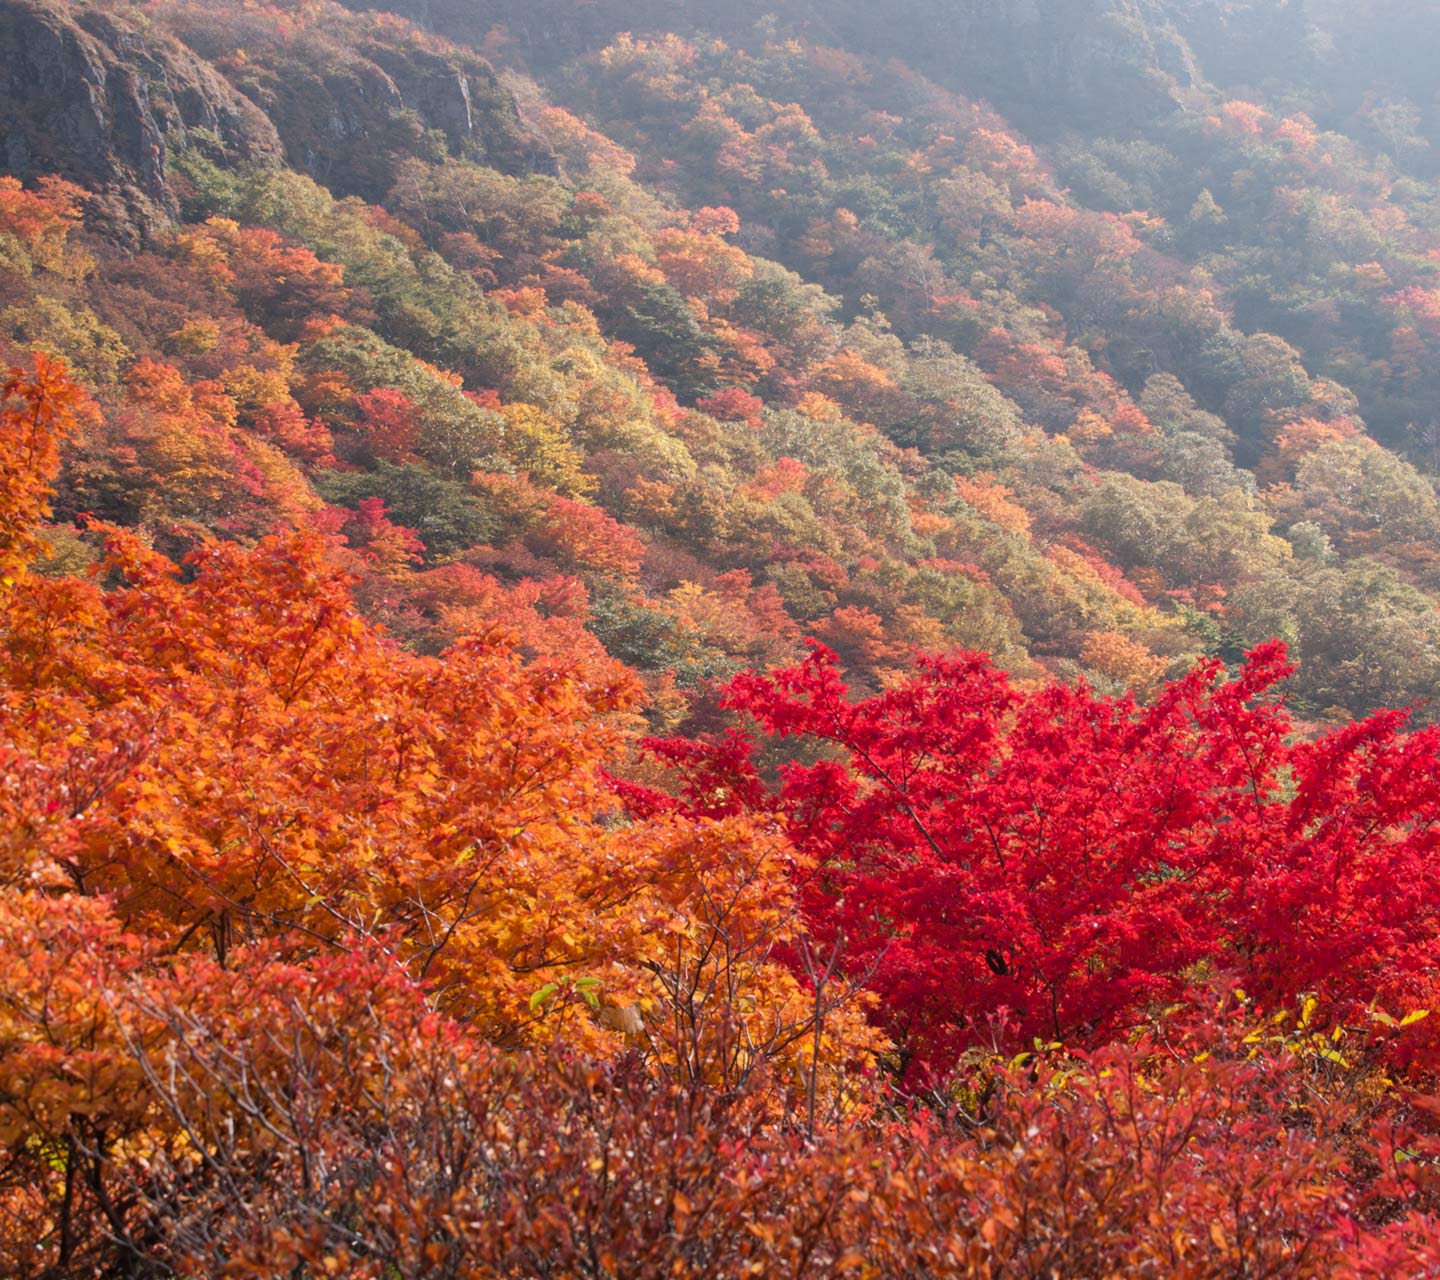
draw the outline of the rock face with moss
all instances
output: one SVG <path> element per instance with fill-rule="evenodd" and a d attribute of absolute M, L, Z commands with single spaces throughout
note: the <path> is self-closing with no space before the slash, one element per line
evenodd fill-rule
<path fill-rule="evenodd" d="M 128 6 L 63 5 L 47 0 L 0 0 L 0 172 L 26 177 L 58 172 L 97 193 L 88 212 L 104 230 L 125 240 L 140 241 L 180 209 L 175 158 L 194 148 L 227 163 L 289 163 L 343 191 L 377 200 L 389 188 L 393 155 L 436 148 L 510 172 L 554 172 L 553 153 L 522 126 L 513 100 L 483 58 L 439 45 L 432 49 L 386 39 L 384 29 L 284 39 L 272 19 L 258 13 L 242 44 L 217 43 L 217 33 L 183 15 Z"/>
<path fill-rule="evenodd" d="M 283 142 L 288 164 L 310 174 L 338 193 L 380 200 L 392 184 L 395 155 L 450 153 L 510 173 L 555 171 L 555 160 L 547 145 L 524 128 L 512 97 L 483 58 L 438 40 L 424 42 L 398 37 L 389 19 L 359 16 L 336 31 L 308 29 L 277 36 L 275 23 L 263 14 L 232 20 L 222 33 L 191 7 L 171 13 L 172 30 L 195 52 L 211 61 L 271 119 Z M 238 36 L 247 55 L 242 61 L 228 45 Z"/>
<path fill-rule="evenodd" d="M 101 196 L 91 207 L 96 217 L 129 234 L 143 233 L 177 208 L 171 176 L 172 153 L 204 141 L 249 162 L 280 158 L 281 143 L 265 114 L 177 40 L 140 19 L 89 7 L 70 10 L 39 0 L 0 0 L 0 158 L 6 171 L 21 177 L 55 172 L 84 183 Z"/>

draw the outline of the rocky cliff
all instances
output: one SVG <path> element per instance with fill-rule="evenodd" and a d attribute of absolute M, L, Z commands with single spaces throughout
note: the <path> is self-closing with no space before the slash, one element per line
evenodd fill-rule
<path fill-rule="evenodd" d="M 223 164 L 289 163 L 342 193 L 379 199 L 389 187 L 394 159 L 418 148 L 440 148 L 509 171 L 554 171 L 554 155 L 521 125 L 513 100 L 483 58 L 356 19 L 357 28 L 278 33 L 274 12 L 227 10 L 223 17 L 194 4 L 136 6 L 85 0 L 0 0 L 0 171 L 24 178 L 55 172 L 91 190 L 90 218 L 109 234 L 137 241 L 180 210 L 174 157 L 195 146 Z"/>
<path fill-rule="evenodd" d="M 58 6 L 42 0 L 0 0 L 0 160 L 6 172 L 22 177 L 58 172 L 97 193 L 91 211 L 118 232 L 141 233 L 176 211 L 170 163 L 173 152 L 203 141 L 247 162 L 274 160 L 282 153 L 277 131 L 263 113 L 177 40 L 143 22 L 93 6 Z"/>
<path fill-rule="evenodd" d="M 289 164 L 316 177 L 337 192 L 379 200 L 391 186 L 394 157 L 437 147 L 507 172 L 554 171 L 555 159 L 546 145 L 524 128 L 512 99 L 484 58 L 442 42 L 410 39 L 410 30 L 361 18 L 289 32 L 278 39 L 273 14 L 230 12 L 222 27 L 200 6 L 187 4 L 166 11 L 172 28 L 192 50 L 213 62 L 269 117 L 280 135 Z M 244 49 L 244 60 L 233 57 L 236 46 Z"/>

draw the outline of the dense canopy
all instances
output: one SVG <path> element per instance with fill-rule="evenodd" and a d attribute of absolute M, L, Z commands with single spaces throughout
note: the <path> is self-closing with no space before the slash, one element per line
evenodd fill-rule
<path fill-rule="evenodd" d="M 1411 57 L 1435 24 L 1419 0 L 1371 6 L 1104 0 L 1022 6 L 769 0 L 765 5 L 470 2 L 0 0 L 6 137 L 0 195 L 0 1274 L 43 1277 L 1419 1276 L 1440 1273 L 1440 571 L 1440 126 L 1432 70 Z"/>

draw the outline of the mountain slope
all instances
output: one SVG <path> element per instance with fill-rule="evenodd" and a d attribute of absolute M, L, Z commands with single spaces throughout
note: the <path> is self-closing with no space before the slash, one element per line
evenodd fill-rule
<path fill-rule="evenodd" d="M 1295 695 L 1316 718 L 1426 698 L 1440 673 L 1433 559 L 1440 509 L 1427 476 L 1374 438 L 1423 460 L 1433 241 L 1426 190 L 1388 177 L 1385 156 L 1205 87 L 1161 8 L 1119 8 L 1085 22 L 1029 8 L 973 6 L 945 36 L 1034 63 L 1014 74 L 1054 77 L 1092 45 L 1166 87 L 1167 111 L 1105 121 L 1144 139 L 1076 132 L 1035 144 L 999 113 L 902 67 L 762 30 L 744 47 L 700 39 L 621 40 L 551 77 L 563 110 L 537 84 L 392 17 L 299 4 L 277 9 L 39 7 L 15 0 L 6 30 L 44 19 L 101 68 L 140 48 L 207 86 L 190 115 L 157 113 L 150 171 L 126 148 L 131 108 L 98 107 L 94 153 L 54 153 L 61 172 L 83 179 L 95 269 L 23 255 L 9 277 L 3 335 L 76 360 L 109 414 L 69 461 L 59 510 L 146 524 L 178 548 L 207 529 L 258 537 L 276 518 L 326 521 L 362 551 L 371 606 L 413 645 L 438 647 L 502 599 L 526 599 L 527 618 L 558 612 L 647 676 L 659 719 L 702 712 L 716 681 L 750 662 L 790 656 L 807 633 L 833 645 L 872 687 L 907 669 L 916 650 L 981 647 L 1027 678 L 1078 675 L 1144 693 L 1206 652 L 1235 660 L 1245 647 L 1281 634 L 1302 658 Z M 217 406 L 199 452 L 158 422 L 167 378 Z M 492 56 L 522 51 L 527 9 L 506 42 L 495 11 L 464 12 Z M 588 6 L 575 35 L 597 38 L 614 16 Z M 116 233 L 149 237 L 140 260 L 115 250 Z M 67 100 L 37 80 L 31 114 Z M 462 14 L 433 5 L 423 16 L 436 25 Z M 255 134 L 215 134 L 222 115 Z M 864 15 L 835 9 L 832 34 Z"/>

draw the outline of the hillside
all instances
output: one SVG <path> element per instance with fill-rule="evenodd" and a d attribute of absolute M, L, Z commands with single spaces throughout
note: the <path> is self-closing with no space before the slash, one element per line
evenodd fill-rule
<path fill-rule="evenodd" d="M 1440 121 L 1429 67 L 1388 52 L 1431 31 L 1428 7 L 1395 0 L 1358 25 L 1351 5 L 1167 0 L 779 2 L 0 0 L 0 585 L 5 635 L 0 691 L 0 1272 L 19 1275 L 1417 1275 L 1434 1271 L 1438 730 L 1440 670 Z"/>
<path fill-rule="evenodd" d="M 395 562 L 367 594 L 392 600 L 391 626 L 432 649 L 454 634 L 438 616 L 464 562 L 494 591 L 570 582 L 571 611 L 655 688 L 699 689 L 756 659 L 794 655 L 801 634 L 818 635 L 874 681 L 921 649 L 983 648 L 1024 678 L 1085 672 L 1105 688 L 1149 687 L 1208 652 L 1228 658 L 1277 633 L 1301 660 L 1296 705 L 1319 717 L 1426 699 L 1436 679 L 1433 544 L 1440 522 L 1426 462 L 1428 196 L 1338 135 L 1219 103 L 1154 121 L 1146 143 L 1073 136 L 1037 150 L 1001 117 L 932 83 L 768 36 L 751 54 L 727 46 L 619 43 L 556 81 L 567 111 L 529 81 L 502 84 L 485 61 L 375 17 L 239 11 L 232 16 L 154 5 L 143 16 L 74 14 L 49 73 L 105 87 L 86 129 L 44 110 L 44 41 L 27 36 L 14 76 L 22 172 L 85 179 L 86 281 L 34 263 L 11 284 L 7 334 L 69 356 L 104 402 L 134 398 L 127 371 L 140 359 L 227 386 L 238 431 L 218 452 L 273 447 L 272 493 L 238 494 L 243 456 L 217 457 L 214 502 L 187 501 L 141 462 L 118 476 L 102 438 L 68 468 L 58 509 L 130 521 L 147 520 L 257 534 L 284 504 L 378 500 L 425 545 L 421 563 Z M 544 508 L 558 499 L 625 526 L 606 565 L 549 544 Z M 256 254 L 260 229 L 313 256 L 330 292 L 297 277 L 234 285 L 229 258 Z M 418 421 L 396 427 L 415 447 L 379 444 L 356 398 L 401 388 L 423 418 L 452 414 L 445 442 Z M 143 102 L 110 64 L 142 40 L 154 72 Z M 177 336 L 226 312 L 228 339 Z M 153 264 L 172 294 L 152 299 L 137 262 Z M 302 332 L 323 313 L 345 321 L 344 336 Z M 16 32 L 46 16 L 35 4 L 15 4 Z M 1243 194 L 1227 190 L 1240 163 L 1258 175 Z M 439 387 L 416 360 L 462 382 Z"/>

